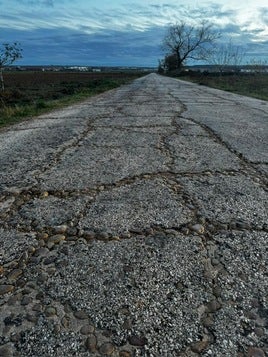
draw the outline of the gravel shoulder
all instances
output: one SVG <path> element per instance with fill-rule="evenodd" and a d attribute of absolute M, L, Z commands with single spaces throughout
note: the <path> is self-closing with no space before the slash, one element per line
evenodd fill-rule
<path fill-rule="evenodd" d="M 150 74 L 129 84 L 90 99 L 80 104 L 44 115 L 0 131 L 0 356 L 97 356 L 130 357 L 134 356 L 193 357 L 202 356 L 237 357 L 260 357 L 268 355 L 268 227 L 267 223 L 268 103 L 156 75 Z"/>

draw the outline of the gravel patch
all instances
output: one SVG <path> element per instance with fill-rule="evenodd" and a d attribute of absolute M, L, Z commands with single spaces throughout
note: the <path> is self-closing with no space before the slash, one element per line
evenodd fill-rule
<path fill-rule="evenodd" d="M 193 178 L 178 178 L 178 181 L 185 187 L 186 191 L 194 197 L 200 209 L 201 214 L 213 221 L 214 220 L 226 223 L 233 221 L 231 220 L 246 222 L 257 225 L 264 225 L 267 221 L 267 212 L 268 208 L 267 203 L 267 195 L 265 191 L 260 185 L 259 183 L 255 182 L 248 177 L 240 174 L 232 176 L 218 174 L 214 176 L 205 176 Z"/>
<path fill-rule="evenodd" d="M 81 228 L 94 229 L 102 229 L 111 231 L 116 233 L 134 229 L 142 230 L 152 225 L 161 226 L 168 228 L 177 227 L 191 220 L 192 212 L 184 206 L 182 198 L 167 187 L 162 179 L 156 179 L 154 180 L 141 180 L 123 187 L 115 188 L 107 192 L 103 192 L 99 194 L 95 201 L 90 207 L 84 218 L 80 222 Z"/>

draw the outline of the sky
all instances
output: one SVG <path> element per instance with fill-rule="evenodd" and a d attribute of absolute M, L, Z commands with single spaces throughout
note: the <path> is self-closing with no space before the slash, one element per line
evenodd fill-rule
<path fill-rule="evenodd" d="M 161 44 L 168 27 L 181 21 L 194 25 L 203 20 L 213 24 L 213 28 L 222 34 L 220 42 L 224 43 L 232 39 L 232 44 L 243 49 L 244 54 L 244 63 L 257 62 L 268 60 L 268 0 L 216 0 L 212 1 L 176 0 L 131 0 L 127 1 L 123 0 L 0 0 L 0 44 L 7 43 L 19 42 L 23 50 L 23 58 L 16 63 L 20 65 L 70 65 L 93 66 L 144 66 L 157 67 L 159 59 L 163 58 L 165 54 L 161 48 Z"/>

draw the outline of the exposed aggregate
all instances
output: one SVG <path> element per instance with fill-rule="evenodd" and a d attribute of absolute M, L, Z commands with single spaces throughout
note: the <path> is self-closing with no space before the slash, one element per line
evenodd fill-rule
<path fill-rule="evenodd" d="M 117 357 L 146 356 L 200 356 L 255 357 L 268 355 L 268 280 L 267 169 L 264 132 L 268 138 L 267 107 L 263 102 L 208 89 L 152 74 L 127 85 L 72 107 L 45 115 L 1 132 L 0 213 L 0 356 L 112 356 Z M 240 136 L 245 118 L 251 121 Z"/>

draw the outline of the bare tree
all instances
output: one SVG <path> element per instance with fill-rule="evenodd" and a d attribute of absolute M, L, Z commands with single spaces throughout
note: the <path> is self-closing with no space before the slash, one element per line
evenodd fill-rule
<path fill-rule="evenodd" d="M 0 80 L 2 92 L 4 90 L 5 86 L 4 87 L 3 71 L 4 67 L 10 65 L 22 57 L 22 50 L 19 45 L 19 44 L 15 42 L 16 43 L 11 44 L 5 43 L 0 47 Z"/>
<path fill-rule="evenodd" d="M 215 48 L 215 50 L 210 59 L 210 62 L 218 67 L 218 68 L 221 73 L 227 68 L 230 66 L 237 66 L 241 65 L 244 56 L 244 52 L 242 48 L 238 46 L 233 45 L 231 38 L 228 43 Z"/>
<path fill-rule="evenodd" d="M 213 31 L 211 24 L 206 24 L 204 21 L 197 27 L 186 24 L 184 21 L 169 27 L 166 34 L 164 38 L 162 48 L 166 51 L 168 55 L 175 55 L 177 62 L 176 69 L 181 69 L 186 62 L 186 61 L 190 59 L 195 60 L 207 60 L 212 52 L 214 43 L 220 36 L 220 34 Z"/>

